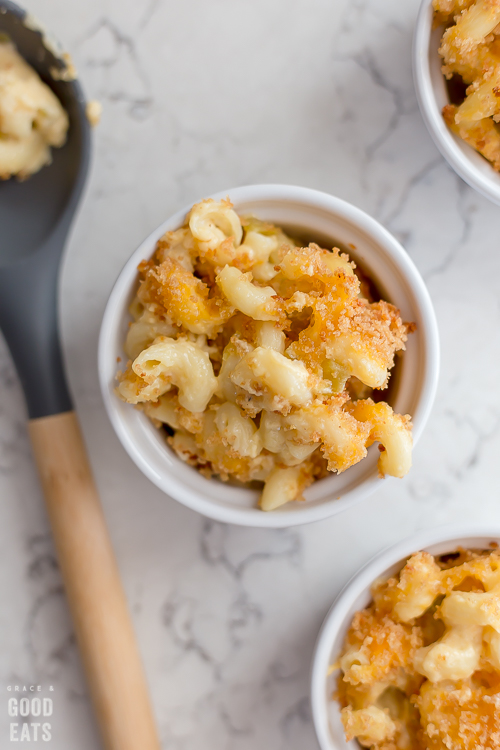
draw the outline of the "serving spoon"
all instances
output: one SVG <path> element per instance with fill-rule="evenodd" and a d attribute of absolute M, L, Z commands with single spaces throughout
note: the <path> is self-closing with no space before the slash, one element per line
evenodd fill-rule
<path fill-rule="evenodd" d="M 62 80 L 71 77 L 65 63 L 22 9 L 7 0 L 0 0 L 0 32 L 12 40 L 20 53 L 57 95 L 67 112 L 70 121 L 67 142 L 61 149 L 53 149 L 53 163 L 22 183 L 12 179 L 0 183 L 0 326 L 11 352 L 25 393 L 29 417 L 29 432 L 42 484 L 60 566 L 78 643 L 105 747 L 109 750 L 160 750 L 143 670 L 119 574 L 65 375 L 58 332 L 57 305 L 57 287 L 60 261 L 66 238 L 87 176 L 90 153 L 90 127 L 86 116 L 83 92 L 77 80 Z"/>

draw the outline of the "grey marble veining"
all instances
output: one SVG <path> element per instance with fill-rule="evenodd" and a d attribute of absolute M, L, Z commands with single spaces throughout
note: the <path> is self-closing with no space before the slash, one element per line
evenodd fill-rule
<path fill-rule="evenodd" d="M 497 464 L 500 447 L 500 337 L 500 254 L 498 248 L 499 210 L 461 182 L 439 156 L 419 116 L 411 78 L 410 47 L 418 0 L 257 0 L 253 2 L 145 0 L 30 0 L 28 6 L 71 51 L 88 96 L 103 102 L 103 120 L 95 132 L 94 162 L 86 197 L 68 245 L 61 286 L 61 311 L 67 367 L 141 645 L 165 750 L 313 750 L 316 746 L 308 702 L 309 669 L 316 633 L 334 597 L 355 570 L 378 550 L 419 528 L 459 520 L 500 522 Z M 205 520 L 159 493 L 129 461 L 107 421 L 99 395 L 96 371 L 96 343 L 103 308 L 114 279 L 137 244 L 175 209 L 215 191 L 251 182 L 287 182 L 323 189 L 353 202 L 377 217 L 402 241 L 425 278 L 436 308 L 442 340 L 442 372 L 434 413 L 415 452 L 413 470 L 405 481 L 388 480 L 378 494 L 339 517 L 300 529 L 273 531 L 232 528 Z M 5 346 L 0 341 L 0 639 L 0 746 L 9 748 L 8 685 L 53 686 L 52 742 L 17 743 L 20 747 L 90 750 L 99 746 L 28 443 L 22 395 Z"/>

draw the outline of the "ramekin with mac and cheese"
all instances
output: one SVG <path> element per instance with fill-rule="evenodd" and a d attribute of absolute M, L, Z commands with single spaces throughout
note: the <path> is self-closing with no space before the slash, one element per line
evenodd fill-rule
<path fill-rule="evenodd" d="M 142 409 L 158 427 L 167 427 L 169 444 L 179 457 L 209 477 L 215 475 L 225 481 L 264 482 L 259 507 L 269 512 L 290 501 L 300 501 L 305 488 L 329 472 L 341 473 L 364 458 L 372 442 L 380 443 L 379 472 L 402 478 L 411 467 L 412 429 L 410 416 L 397 414 L 378 394 L 386 391 L 396 355 L 403 350 L 413 323 L 404 323 L 397 308 L 384 300 L 371 298 L 370 285 L 358 274 L 355 262 L 337 248 L 325 249 L 312 242 L 304 247 L 276 225 L 236 213 L 230 200 L 205 200 L 193 206 L 182 228 L 164 234 L 157 242 L 154 257 L 139 264 L 140 283 L 131 307 L 132 321 L 124 347 L 130 359 L 125 372 L 119 372 L 118 396 Z"/>
<path fill-rule="evenodd" d="M 480 550 L 460 548 L 444 555 L 434 555 L 424 551 L 413 554 L 397 574 L 384 581 L 377 581 L 372 588 L 373 603 L 354 615 L 338 660 L 332 667 L 340 668 L 336 697 L 342 705 L 341 717 L 347 740 L 356 739 L 364 747 L 380 750 L 493 750 L 500 747 L 500 555 L 499 549 Z"/>
<path fill-rule="evenodd" d="M 433 0 L 435 25 L 444 27 L 439 52 L 443 62 L 442 71 L 447 81 L 450 101 L 443 109 L 443 118 L 452 131 L 486 158 L 496 171 L 500 172 L 500 131 L 498 125 L 500 121 L 500 0 Z"/>
<path fill-rule="evenodd" d="M 315 649 L 311 691 L 314 724 L 322 750 L 365 747 L 374 750 L 498 750 L 500 743 L 500 528 L 486 527 L 444 527 L 423 530 L 375 557 L 346 585 L 327 615 Z"/>
<path fill-rule="evenodd" d="M 117 435 L 139 468 L 168 495 L 218 521 L 280 528 L 334 515 L 376 489 L 390 473 L 403 474 L 409 466 L 412 445 L 422 432 L 435 393 L 439 356 L 436 323 L 427 291 L 409 257 L 391 235 L 362 211 L 330 195 L 292 186 L 266 185 L 231 189 L 171 217 L 138 248 L 118 278 L 105 310 L 99 345 L 99 372 L 104 402 Z M 417 323 L 409 338 L 406 321 Z M 412 414 L 413 430 L 404 415 Z M 389 389 L 383 389 L 390 372 Z"/>

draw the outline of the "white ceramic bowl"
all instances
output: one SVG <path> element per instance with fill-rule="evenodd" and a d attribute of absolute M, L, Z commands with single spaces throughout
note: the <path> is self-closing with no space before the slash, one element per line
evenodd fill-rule
<path fill-rule="evenodd" d="M 425 123 L 435 144 L 443 156 L 462 179 L 483 195 L 495 203 L 500 205 L 500 174 L 496 172 L 487 160 L 461 139 L 452 133 L 445 123 L 441 114 L 443 106 L 449 102 L 445 81 L 441 69 L 442 61 L 438 53 L 443 27 L 432 30 L 432 0 L 422 0 L 414 31 L 413 52 L 413 76 L 419 107 Z"/>
<path fill-rule="evenodd" d="M 178 228 L 185 220 L 186 208 L 171 217 L 150 235 L 134 253 L 119 276 L 110 296 L 103 319 L 99 344 L 99 376 L 106 409 L 118 437 L 134 462 L 160 489 L 183 504 L 219 521 L 251 526 L 286 527 L 325 518 L 338 512 L 369 494 L 392 478 L 380 479 L 377 470 L 378 449 L 374 445 L 365 459 L 339 476 L 333 475 L 315 483 L 305 492 L 306 502 L 291 503 L 266 514 L 257 508 L 258 493 L 254 490 L 225 484 L 215 478 L 209 480 L 177 458 L 167 445 L 162 435 L 144 414 L 121 401 L 114 393 L 117 357 L 124 359 L 123 345 L 129 320 L 128 308 L 137 286 L 137 265 L 141 260 L 151 257 L 157 239 L 166 231 Z M 412 414 L 415 443 L 419 439 L 433 403 L 439 368 L 439 347 L 436 320 L 426 287 L 411 260 L 396 240 L 372 218 L 350 204 L 324 193 L 297 187 L 274 185 L 238 187 L 213 196 L 216 200 L 228 195 L 239 213 L 252 213 L 260 218 L 313 237 L 321 238 L 332 246 L 340 242 L 376 281 L 387 298 L 401 309 L 403 319 L 417 322 L 417 331 L 409 337 L 407 349 L 402 359 L 393 405 L 397 412 Z"/>
<path fill-rule="evenodd" d="M 346 634 L 355 612 L 366 607 L 371 601 L 370 589 L 376 579 L 389 577 L 401 569 L 406 559 L 417 551 L 426 550 L 433 554 L 442 554 L 455 551 L 458 547 L 488 549 L 491 542 L 500 543 L 500 527 L 496 526 L 446 526 L 424 530 L 385 550 L 368 562 L 346 585 L 332 606 L 322 626 L 315 649 L 311 681 L 311 699 L 313 719 L 321 750 L 361 750 L 357 741 L 346 742 L 338 704 L 331 699 L 338 673 L 327 676 L 328 667 L 339 655 Z"/>

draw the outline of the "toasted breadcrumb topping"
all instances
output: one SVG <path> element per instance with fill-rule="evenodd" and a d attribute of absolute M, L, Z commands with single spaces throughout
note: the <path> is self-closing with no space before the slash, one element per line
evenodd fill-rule
<path fill-rule="evenodd" d="M 182 227 L 159 238 L 153 258 L 139 264 L 139 286 L 130 310 L 134 319 L 130 326 L 125 347 L 130 360 L 124 373 L 119 374 L 118 396 L 142 409 L 159 426 L 168 429 L 168 443 L 181 459 L 198 468 L 203 474 L 241 482 L 265 482 L 260 507 L 269 511 L 287 502 L 301 500 L 308 485 L 330 472 L 342 472 L 365 457 L 369 446 L 376 440 L 384 447 L 379 459 L 379 473 L 403 476 L 411 466 L 411 417 L 397 414 L 375 394 L 387 387 L 397 352 L 403 352 L 411 324 L 404 323 L 393 304 L 365 296 L 369 286 L 348 255 L 335 248 L 326 250 L 313 243 L 301 248 L 280 227 L 236 214 L 229 200 L 196 203 Z"/>

